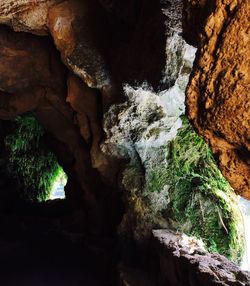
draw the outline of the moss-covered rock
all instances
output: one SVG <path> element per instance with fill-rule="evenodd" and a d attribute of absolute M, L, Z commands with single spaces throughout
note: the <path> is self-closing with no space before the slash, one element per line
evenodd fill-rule
<path fill-rule="evenodd" d="M 172 226 L 188 234 L 201 238 L 210 252 L 217 252 L 226 256 L 235 261 L 240 261 L 243 255 L 244 243 L 242 225 L 242 219 L 238 204 L 238 199 L 233 190 L 228 183 L 219 170 L 208 146 L 194 131 L 185 117 L 182 117 L 183 125 L 179 130 L 175 139 L 168 144 L 166 156 L 168 162 L 165 167 L 158 168 L 150 174 L 150 189 L 157 192 L 162 186 L 166 184 L 170 185 L 169 191 L 170 203 L 166 214 L 167 218 L 172 219 Z"/>
<path fill-rule="evenodd" d="M 46 146 L 44 138 L 44 130 L 32 114 L 27 114 L 17 117 L 15 120 L 13 129 L 9 135 L 4 139 L 9 153 L 8 164 L 8 172 L 17 179 L 22 188 L 23 192 L 22 196 L 26 199 L 36 201 L 43 201 L 48 199 L 53 185 L 57 177 L 62 171 L 62 169 L 58 163 L 54 154 Z"/>
<path fill-rule="evenodd" d="M 155 228 L 169 228 L 176 229 L 203 240 L 208 251 L 220 253 L 235 261 L 241 261 L 244 247 L 242 220 L 238 205 L 238 199 L 230 185 L 222 175 L 218 168 L 208 145 L 195 132 L 185 116 L 179 116 L 184 112 L 180 108 L 174 115 L 172 107 L 178 106 L 178 101 L 168 105 L 169 108 L 164 108 L 164 102 L 170 102 L 172 94 L 167 93 L 158 95 L 149 90 L 129 88 L 130 94 L 126 103 L 113 107 L 106 116 L 106 121 L 111 127 L 106 126 L 107 136 L 106 144 L 112 146 L 110 155 L 123 157 L 129 159 L 129 163 L 123 173 L 124 199 L 127 209 L 120 227 L 121 236 L 141 242 L 150 237 L 151 230 Z M 153 121 L 148 121 L 148 114 L 158 113 L 160 109 L 162 116 L 158 117 Z M 148 132 L 156 127 L 159 132 Z M 115 122 L 111 120 L 115 117 Z"/>

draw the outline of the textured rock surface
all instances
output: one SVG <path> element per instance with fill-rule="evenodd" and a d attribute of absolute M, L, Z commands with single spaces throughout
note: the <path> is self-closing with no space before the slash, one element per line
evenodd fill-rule
<path fill-rule="evenodd" d="M 203 29 L 205 24 L 208 17 L 212 12 L 215 8 L 215 6 L 216 0 L 183 0 L 183 34 L 186 41 L 190 44 L 194 46 L 198 46 L 200 42 Z"/>
<path fill-rule="evenodd" d="M 153 244 L 155 245 L 159 258 L 160 271 L 159 272 L 159 280 L 157 285 L 182 286 L 196 285 L 199 286 L 226 285 L 244 285 L 246 286 L 250 284 L 250 272 L 243 271 L 234 263 L 229 261 L 224 257 L 217 254 L 210 254 L 205 251 L 201 243 L 195 239 L 182 234 L 177 234 L 169 230 L 155 230 L 153 233 Z"/>
<path fill-rule="evenodd" d="M 2 0 L 0 3 L 0 23 L 7 24 L 12 27 L 15 31 L 21 31 L 28 32 L 40 35 L 45 35 L 50 33 L 53 37 L 57 48 L 60 50 L 63 61 L 67 65 L 90 86 L 101 88 L 111 84 L 102 56 L 102 51 L 101 38 L 103 40 L 105 24 L 101 12 L 101 6 L 96 2 L 87 0 L 83 1 L 74 0 L 68 1 L 49 0 L 37 1 L 30 0 L 18 1 L 8 1 Z M 99 24 L 98 26 L 94 23 L 95 19 L 98 19 Z"/>
<path fill-rule="evenodd" d="M 12 27 L 16 31 L 22 31 L 34 33 L 40 35 L 44 35 L 48 33 L 47 24 L 47 20 L 49 9 L 52 6 L 61 1 L 57 0 L 43 0 L 39 1 L 31 0 L 19 0 L 15 1 L 9 0 L 0 0 L 0 24 L 6 24 Z"/>
<path fill-rule="evenodd" d="M 159 3 L 146 0 L 142 0 L 141 7 L 133 0 L 125 4 L 121 1 L 115 1 L 67 0 L 63 1 L 55 0 L 44 0 L 40 1 L 28 0 L 10 1 L 0 0 L 0 23 L 9 25 L 16 31 L 22 31 L 40 35 L 51 34 L 65 64 L 76 74 L 83 79 L 88 86 L 101 89 L 103 94 L 107 97 L 119 96 L 117 92 L 117 80 L 138 79 L 142 81 L 149 77 L 156 86 L 160 80 L 164 58 L 164 16 L 161 12 Z M 156 52 L 148 58 L 153 48 Z M 155 30 L 160 31 L 156 35 Z M 151 73 L 153 67 L 155 72 Z"/>
<path fill-rule="evenodd" d="M 52 7 L 49 11 L 47 22 L 48 23 L 48 27 L 53 38 L 56 46 L 60 50 L 63 62 L 88 84 L 87 85 L 91 87 L 104 88 L 111 85 L 111 81 L 103 55 L 104 50 L 103 43 L 105 43 L 104 36 L 107 35 L 106 23 L 103 17 L 101 8 L 96 1 L 74 1 L 64 1 L 61 3 Z"/>
<path fill-rule="evenodd" d="M 182 125 L 181 114 L 184 114 L 185 107 L 184 103 L 185 91 L 195 53 L 195 49 L 187 44 L 181 37 L 181 2 L 176 0 L 171 7 L 164 8 L 164 15 L 166 15 L 165 32 L 168 36 L 165 43 L 165 64 L 161 82 L 162 88 L 160 92 L 155 92 L 149 83 L 124 85 L 123 89 L 126 100 L 124 103 L 112 105 L 104 115 L 104 130 L 106 134 L 105 141 L 102 145 L 102 150 L 108 155 L 129 162 L 119 178 L 124 189 L 124 199 L 127 210 L 119 227 L 120 236 L 127 239 L 135 239 L 138 243 L 143 243 L 150 238 L 152 227 L 168 227 L 168 220 L 165 215 L 169 204 L 169 184 L 163 178 L 166 174 L 158 175 L 157 170 L 164 169 L 168 143 L 175 138 L 177 131 Z M 157 183 L 153 185 L 154 176 Z"/>
<path fill-rule="evenodd" d="M 249 25 L 250 2 L 246 0 L 242 1 L 223 1 L 217 0 L 213 13 L 209 16 L 205 25 L 194 68 L 187 92 L 187 98 L 186 102 L 188 115 L 199 134 L 201 134 L 210 145 L 218 159 L 219 166 L 223 174 L 229 181 L 235 190 L 244 197 L 250 198 L 250 147 L 249 143 L 250 133 L 250 62 L 249 46 L 250 44 Z"/>
<path fill-rule="evenodd" d="M 215 249 L 218 245 L 218 251 L 236 261 L 241 257 L 240 249 L 235 250 L 243 245 L 240 224 L 241 218 L 237 205 L 237 199 L 233 191 L 218 170 L 208 147 L 192 130 L 185 118 L 181 118 L 185 111 L 184 99 L 185 91 L 196 50 L 185 42 L 181 36 L 181 8 L 180 1 L 175 1 L 174 9 L 168 8 L 164 9 L 164 13 L 170 20 L 166 21 L 166 60 L 164 77 L 162 81 L 164 88 L 158 93 L 154 92 L 147 84 L 137 87 L 129 85 L 123 86 L 127 101 L 121 104 L 113 105 L 104 115 L 104 129 L 106 133 L 106 139 L 102 149 L 111 156 L 121 158 L 129 161 L 121 177 L 124 189 L 124 199 L 127 210 L 119 227 L 120 235 L 123 239 L 131 239 L 143 244 L 150 237 L 151 229 L 157 227 L 166 228 L 170 226 L 203 238 L 208 249 Z M 220 222 L 220 215 L 227 224 L 226 228 L 230 230 L 225 239 L 225 231 Z M 238 241 L 237 245 L 233 246 L 226 240 Z M 231 223 L 229 223 L 227 212 L 230 208 Z M 210 239 L 212 232 L 217 234 L 215 240 Z M 219 211 L 213 201 L 220 201 Z M 201 220 L 200 217 L 209 217 L 209 220 Z M 236 239 L 234 237 L 236 233 L 240 234 Z M 233 231 L 235 224 L 237 231 Z"/>
<path fill-rule="evenodd" d="M 233 286 L 248 286 L 250 282 L 250 272 L 241 270 L 239 266 L 234 263 L 229 261 L 224 257 L 215 253 L 209 253 L 205 251 L 203 243 L 193 237 L 189 237 L 182 233 L 165 229 L 160 230 L 153 230 L 152 239 L 150 243 L 150 250 L 142 259 L 140 263 L 129 265 L 123 262 L 119 267 L 119 279 L 122 286 L 152 285 L 159 286 L 210 286 L 214 285 Z"/>

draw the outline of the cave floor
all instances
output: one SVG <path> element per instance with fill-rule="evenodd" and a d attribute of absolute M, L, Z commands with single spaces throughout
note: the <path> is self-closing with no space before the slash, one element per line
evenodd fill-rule
<path fill-rule="evenodd" d="M 113 285 L 114 277 L 112 255 L 109 255 L 106 246 L 101 245 L 100 238 L 86 238 L 82 232 L 66 232 L 58 227 L 58 219 L 52 218 L 22 216 L 15 214 L 0 214 L 0 286 L 88 286 Z"/>
<path fill-rule="evenodd" d="M 7 286 L 57 286 L 77 286 L 84 285 L 89 286 L 102 285 L 106 285 L 104 280 L 105 274 L 97 267 L 94 259 L 83 250 L 73 246 L 63 240 L 48 237 L 47 239 L 38 239 L 35 241 L 18 241 L 11 243 L 2 242 L 0 253 L 0 262 L 1 266 L 0 277 L 0 285 Z"/>

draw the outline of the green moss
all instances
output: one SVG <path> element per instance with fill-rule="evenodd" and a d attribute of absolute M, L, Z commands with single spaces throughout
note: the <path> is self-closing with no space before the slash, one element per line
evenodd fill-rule
<path fill-rule="evenodd" d="M 167 149 L 166 158 L 168 163 L 164 166 L 159 166 L 152 171 L 149 175 L 148 189 L 151 191 L 160 191 L 166 185 L 170 185 L 169 193 L 170 199 L 170 203 L 167 214 L 168 218 L 176 222 L 175 226 L 187 234 L 195 236 L 203 240 L 208 250 L 212 252 L 217 252 L 226 256 L 230 259 L 236 261 L 240 261 L 243 254 L 244 243 L 241 231 L 241 216 L 237 205 L 236 196 L 229 184 L 222 175 L 217 166 L 209 147 L 194 131 L 186 118 L 182 117 L 183 125 L 179 130 L 176 139 L 170 142 Z"/>
<path fill-rule="evenodd" d="M 169 184 L 168 171 L 167 169 L 161 166 L 157 166 L 159 167 L 156 167 L 152 170 L 149 172 L 147 182 L 147 190 L 151 192 L 155 191 L 160 192 L 164 187 L 164 186 Z"/>
<path fill-rule="evenodd" d="M 62 172 L 62 168 L 59 165 L 54 154 L 48 150 L 44 141 L 44 131 L 32 114 L 27 114 L 17 118 L 15 121 L 15 126 L 11 133 L 6 137 L 5 142 L 9 152 L 8 170 L 18 181 L 24 190 L 23 197 L 33 201 L 43 201 L 48 199 L 53 185 L 57 177 Z"/>

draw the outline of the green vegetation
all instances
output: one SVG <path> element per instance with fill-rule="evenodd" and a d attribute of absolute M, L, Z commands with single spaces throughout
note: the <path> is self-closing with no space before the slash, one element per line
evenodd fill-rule
<path fill-rule="evenodd" d="M 48 199 L 53 185 L 58 175 L 63 171 L 58 163 L 54 154 L 48 150 L 44 141 L 44 131 L 43 129 L 33 115 L 31 113 L 18 117 L 15 121 L 15 126 L 11 133 L 6 137 L 5 141 L 9 154 L 8 170 L 18 181 L 24 191 L 23 196 L 26 199 L 39 202 Z"/>
<path fill-rule="evenodd" d="M 176 138 L 168 144 L 166 157 L 168 163 L 164 166 L 159 166 L 150 173 L 148 184 L 149 191 L 160 191 L 166 185 L 170 185 L 169 193 L 170 199 L 170 204 L 166 215 L 174 222 L 173 225 L 180 230 L 188 234 L 202 239 L 209 252 L 217 252 L 235 261 L 240 261 L 243 254 L 244 242 L 241 229 L 241 216 L 237 204 L 237 198 L 229 184 L 219 171 L 209 147 L 194 131 L 187 119 L 182 117 L 183 125 L 179 130 Z"/>

